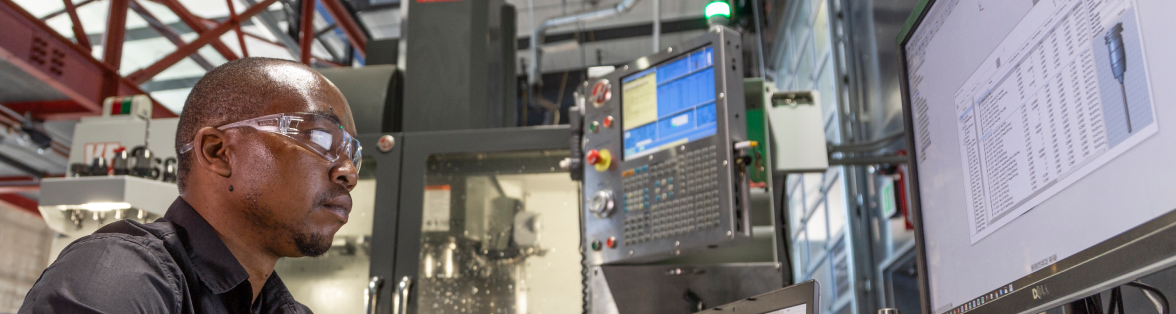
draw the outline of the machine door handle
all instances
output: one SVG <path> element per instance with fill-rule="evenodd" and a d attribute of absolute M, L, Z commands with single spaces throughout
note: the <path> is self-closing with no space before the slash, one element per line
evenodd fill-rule
<path fill-rule="evenodd" d="M 400 281 L 397 288 L 397 293 L 394 298 L 393 310 L 395 314 L 408 314 L 408 304 L 411 286 L 413 282 L 411 276 L 405 276 Z"/>
<path fill-rule="evenodd" d="M 378 276 L 372 276 L 368 286 L 366 290 L 365 301 L 365 314 L 377 314 L 377 308 L 379 293 L 381 287 L 384 279 Z"/>

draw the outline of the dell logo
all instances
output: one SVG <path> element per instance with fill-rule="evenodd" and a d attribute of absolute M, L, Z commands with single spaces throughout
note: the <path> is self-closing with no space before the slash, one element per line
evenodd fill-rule
<path fill-rule="evenodd" d="M 1034 286 L 1031 290 L 1032 294 L 1034 300 L 1039 300 L 1049 295 L 1049 292 L 1045 285 L 1040 285 L 1035 287 Z"/>

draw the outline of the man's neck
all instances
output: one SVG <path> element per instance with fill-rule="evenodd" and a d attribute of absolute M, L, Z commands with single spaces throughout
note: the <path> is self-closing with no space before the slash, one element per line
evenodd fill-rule
<path fill-rule="evenodd" d="M 255 302 L 265 284 L 274 271 L 276 263 L 280 256 L 264 248 L 263 244 L 265 240 L 255 233 L 256 227 L 249 224 L 246 220 L 239 217 L 230 217 L 223 211 L 206 210 L 207 207 L 189 203 L 194 207 L 216 232 L 218 236 L 249 275 L 249 282 L 252 289 L 252 297 L 251 302 Z"/>

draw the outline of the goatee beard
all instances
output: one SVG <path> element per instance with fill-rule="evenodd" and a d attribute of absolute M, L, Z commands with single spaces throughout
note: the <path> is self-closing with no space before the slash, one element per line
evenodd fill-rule
<path fill-rule="evenodd" d="M 298 251 L 304 256 L 311 257 L 317 257 L 326 253 L 331 248 L 331 239 L 325 237 L 319 234 L 311 233 L 299 233 L 294 236 L 294 242 Z"/>

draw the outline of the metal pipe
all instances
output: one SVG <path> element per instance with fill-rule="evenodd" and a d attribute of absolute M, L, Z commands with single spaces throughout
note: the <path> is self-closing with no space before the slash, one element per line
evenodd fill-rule
<path fill-rule="evenodd" d="M 892 155 L 890 156 L 866 156 L 858 157 L 836 158 L 829 158 L 829 166 L 842 165 L 866 165 L 889 164 L 904 164 L 909 162 L 908 156 Z"/>
<path fill-rule="evenodd" d="M 906 134 L 903 132 L 898 132 L 893 134 L 887 135 L 870 142 L 838 145 L 829 144 L 827 145 L 829 153 L 842 152 L 872 152 L 889 146 L 904 139 Z"/>
<path fill-rule="evenodd" d="M 0 153 L 0 163 L 8 164 L 8 165 L 21 171 L 29 174 L 38 179 L 46 177 L 47 173 L 44 171 L 40 170 L 6 154 Z"/>
<path fill-rule="evenodd" d="M 333 23 L 328 25 L 323 29 L 316 31 L 313 36 L 315 40 L 317 40 L 322 44 L 324 48 L 331 56 L 331 60 L 342 60 L 345 58 L 339 54 L 341 52 L 336 52 L 328 43 L 328 42 L 321 39 L 322 36 L 329 33 L 339 27 Z M 342 50 L 345 55 L 347 51 L 347 47 L 343 45 Z M 314 59 L 319 59 L 317 58 L 311 58 Z"/>
<path fill-rule="evenodd" d="M 314 33 L 314 37 L 317 39 L 321 38 L 324 35 L 332 31 L 338 27 L 337 24 L 333 23 L 329 24 L 325 27 L 319 30 Z"/>
<path fill-rule="evenodd" d="M 660 0 L 652 0 L 653 12 L 653 29 L 652 38 L 653 46 L 652 48 L 654 54 L 660 51 L 660 38 L 661 28 L 660 5 Z"/>
<path fill-rule="evenodd" d="M 278 42 L 289 50 L 292 56 L 300 56 L 300 49 L 298 43 L 283 29 L 279 25 L 277 18 L 272 13 L 267 10 L 258 13 L 257 17 L 260 21 L 262 26 L 266 28 L 271 34 L 277 38 Z M 253 6 L 257 4 L 257 0 L 244 0 L 249 6 Z"/>
<path fill-rule="evenodd" d="M 613 17 L 627 12 L 632 9 L 639 0 L 624 0 L 615 6 L 604 9 L 548 19 L 535 28 L 530 39 L 531 43 L 529 48 L 532 62 L 528 74 L 528 83 L 534 85 L 540 82 L 541 54 L 541 45 L 543 44 L 546 31 L 551 28 L 581 22 L 589 22 Z"/>
<path fill-rule="evenodd" d="M 359 24 L 352 16 L 348 10 L 344 6 L 340 0 L 323 0 L 322 3 L 324 8 L 334 17 L 335 23 L 339 25 L 351 46 L 354 48 L 355 53 L 362 57 L 366 58 L 366 45 L 368 40 L 367 35 Z"/>
<path fill-rule="evenodd" d="M 760 21 L 759 0 L 751 0 L 753 9 L 754 23 L 755 21 L 756 38 L 760 75 L 761 80 L 766 81 L 766 73 L 763 52 L 762 31 Z"/>

